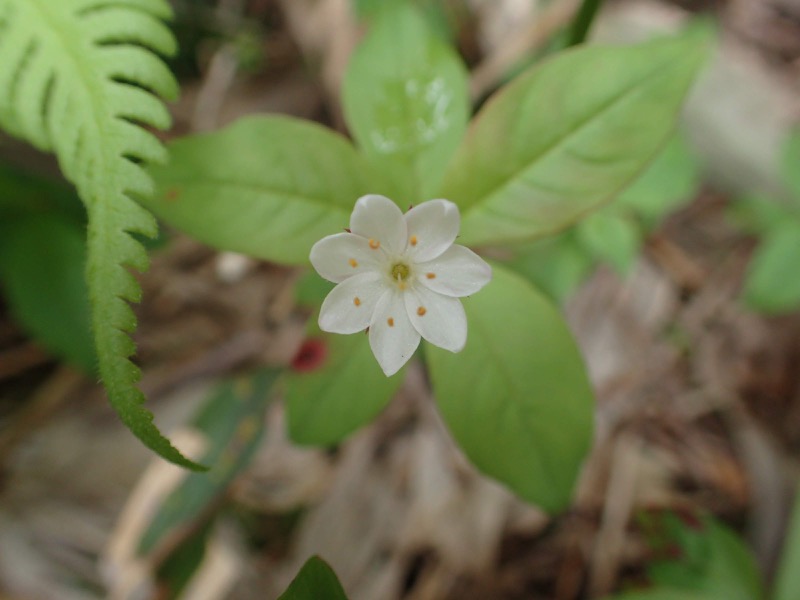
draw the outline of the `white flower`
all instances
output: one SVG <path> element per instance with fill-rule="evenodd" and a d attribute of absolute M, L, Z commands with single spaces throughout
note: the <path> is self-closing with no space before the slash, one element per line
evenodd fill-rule
<path fill-rule="evenodd" d="M 467 325 L 465 312 L 458 298 L 477 292 L 490 281 L 492 274 L 490 266 L 471 250 L 453 243 L 459 231 L 460 217 L 457 206 L 446 200 L 432 200 L 413 207 L 404 215 L 394 202 L 380 195 L 369 195 L 359 198 L 351 216 L 350 231 L 325 237 L 312 247 L 309 260 L 323 278 L 338 284 L 322 303 L 318 324 L 324 332 L 352 334 L 369 328 L 369 343 L 376 358 L 387 377 L 394 374 L 411 358 L 422 338 L 435 345 L 453 352 L 461 351 L 466 343 Z"/>

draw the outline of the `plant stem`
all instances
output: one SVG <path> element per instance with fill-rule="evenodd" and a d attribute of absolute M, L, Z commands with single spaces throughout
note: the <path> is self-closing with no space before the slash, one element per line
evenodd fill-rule
<path fill-rule="evenodd" d="M 583 0 L 579 11 L 572 24 L 568 37 L 566 46 L 569 47 L 583 43 L 586 39 L 588 32 L 601 5 L 603 0 Z"/>

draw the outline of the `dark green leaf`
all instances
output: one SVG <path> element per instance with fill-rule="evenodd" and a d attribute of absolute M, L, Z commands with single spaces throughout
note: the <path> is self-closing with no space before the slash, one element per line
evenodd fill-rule
<path fill-rule="evenodd" d="M 22 216 L 0 222 L 0 278 L 12 312 L 26 330 L 59 357 L 89 373 L 95 373 L 96 363 L 90 323 L 90 312 L 87 287 L 84 279 L 85 257 L 85 234 L 80 225 L 55 214 L 45 214 Z"/>
<path fill-rule="evenodd" d="M 301 444 L 322 445 L 334 445 L 358 428 L 367 424 L 386 406 L 403 380 L 404 370 L 388 378 L 384 375 L 372 353 L 367 336 L 363 334 L 343 335 L 333 335 L 324 333 L 319 330 L 314 319 L 307 330 L 309 339 L 318 340 L 323 350 L 324 359 L 317 369 L 306 372 L 293 372 L 288 376 L 286 397 L 289 433 L 293 441 Z"/>
<path fill-rule="evenodd" d="M 696 592 L 681 590 L 669 587 L 655 587 L 651 589 L 627 592 L 616 595 L 605 597 L 604 600 L 715 600 L 702 592 Z"/>
<path fill-rule="evenodd" d="M 334 572 L 321 558 L 314 556 L 307 561 L 285 592 L 277 600 L 347 600 L 345 593 Z"/>
<path fill-rule="evenodd" d="M 314 308 L 318 308 L 335 285 L 319 276 L 314 270 L 308 270 L 298 281 L 295 287 L 295 299 L 298 305 Z"/>
<path fill-rule="evenodd" d="M 232 481 L 247 465 L 261 438 L 263 431 L 264 412 L 271 398 L 270 390 L 279 373 L 273 371 L 267 371 L 254 376 L 223 384 L 209 399 L 191 425 L 204 435 L 208 447 L 201 462 L 210 466 L 207 473 L 190 473 L 180 486 L 169 495 L 143 535 L 139 545 L 139 553 L 149 553 L 159 544 L 175 535 L 189 531 L 225 491 Z"/>
<path fill-rule="evenodd" d="M 737 535 L 721 523 L 710 517 L 700 519 L 697 524 L 691 526 L 684 523 L 675 515 L 667 514 L 661 520 L 660 527 L 667 543 L 676 544 L 681 552 L 678 558 L 658 560 L 649 566 L 648 574 L 656 585 L 701 594 L 706 600 L 761 600 L 763 596 L 763 586 L 751 552 Z"/>

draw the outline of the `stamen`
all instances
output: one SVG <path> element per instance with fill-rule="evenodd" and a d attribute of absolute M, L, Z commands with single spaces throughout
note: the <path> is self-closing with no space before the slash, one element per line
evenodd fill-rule
<path fill-rule="evenodd" d="M 413 235 L 412 235 L 410 239 L 410 243 L 412 246 L 416 246 L 418 242 L 417 236 Z"/>
<path fill-rule="evenodd" d="M 359 297 L 355 297 L 353 303 L 354 301 L 354 305 L 357 307 L 361 305 L 361 301 Z"/>
<path fill-rule="evenodd" d="M 432 279 L 436 278 L 436 274 L 432 272 L 430 272 L 426 274 L 426 276 L 428 279 Z"/>
<path fill-rule="evenodd" d="M 351 258 L 348 261 L 351 267 L 355 268 L 358 266 L 358 262 L 355 259 Z"/>
<path fill-rule="evenodd" d="M 380 242 L 377 240 L 370 238 L 369 241 L 369 247 L 374 250 L 378 249 L 380 246 Z"/>
<path fill-rule="evenodd" d="M 388 326 L 390 327 L 394 327 L 394 319 L 391 317 L 390 316 L 387 320 Z"/>
<path fill-rule="evenodd" d="M 427 311 L 425 307 L 421 306 L 417 308 L 417 313 L 419 316 L 423 316 L 425 315 Z"/>

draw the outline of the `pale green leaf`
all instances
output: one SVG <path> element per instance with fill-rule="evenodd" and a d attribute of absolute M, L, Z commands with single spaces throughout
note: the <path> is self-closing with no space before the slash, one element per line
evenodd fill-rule
<path fill-rule="evenodd" d="M 735 201 L 728 207 L 727 216 L 740 228 L 746 232 L 755 235 L 762 236 L 779 227 L 788 221 L 797 220 L 799 215 L 788 205 L 781 202 L 774 198 L 759 194 L 751 194 Z"/>
<path fill-rule="evenodd" d="M 426 345 L 426 354 L 438 407 L 451 432 L 468 457 L 481 471 L 505 484 L 524 499 L 549 511 L 562 510 L 568 505 L 579 469 L 590 446 L 593 427 L 593 397 L 583 361 L 564 320 L 554 307 L 522 278 L 493 264 L 494 276 L 490 284 L 474 296 L 463 300 L 470 326 L 466 348 L 459 355 Z"/>
<path fill-rule="evenodd" d="M 347 600 L 345 593 L 334 572 L 321 558 L 313 555 L 304 565 L 287 590 L 277 600 Z"/>
<path fill-rule="evenodd" d="M 700 165 L 698 160 L 693 154 L 684 136 L 679 133 L 674 135 L 663 149 L 642 174 L 630 185 L 624 189 L 611 205 L 616 208 L 630 209 L 649 228 L 653 227 L 664 217 L 678 208 L 683 204 L 691 200 L 700 183 Z"/>
<path fill-rule="evenodd" d="M 794 195 L 796 203 L 800 203 L 800 131 L 794 130 L 789 135 L 784 143 L 781 156 L 781 173 L 783 178 L 790 190 Z"/>
<path fill-rule="evenodd" d="M 790 311 L 800 307 L 800 277 L 798 277 L 798 262 L 800 262 L 800 222 L 788 220 L 783 224 L 773 229 L 764 236 L 749 265 L 743 291 L 745 302 L 751 307 L 762 312 L 774 314 Z"/>
<path fill-rule="evenodd" d="M 583 247 L 593 256 L 611 265 L 621 274 L 627 274 L 631 269 L 639 251 L 642 235 L 637 224 L 627 217 L 607 212 L 598 212 L 587 217 L 576 226 L 576 236 Z"/>
<path fill-rule="evenodd" d="M 457 36 L 458 30 L 463 23 L 463 15 L 458 7 L 454 7 L 448 2 L 443 4 L 441 0 L 351 0 L 358 17 L 364 19 L 373 17 L 381 12 L 390 3 L 410 3 L 417 8 L 426 20 L 430 28 L 440 37 L 445 40 L 452 40 Z"/>
<path fill-rule="evenodd" d="M 156 235 L 155 219 L 131 199 L 131 194 L 147 195 L 153 184 L 138 162 L 163 160 L 167 153 L 146 127 L 165 127 L 169 122 L 168 111 L 151 92 L 168 99 L 176 96 L 178 87 L 168 68 L 154 52 L 175 49 L 165 26 L 153 23 L 172 14 L 166 0 L 0 0 L 0 126 L 46 150 L 54 151 L 67 178 L 75 184 L 88 212 L 87 278 L 92 309 L 92 323 L 100 374 L 111 402 L 125 424 L 151 448 L 170 461 L 192 468 L 201 468 L 183 457 L 155 427 L 152 415 L 142 406 L 144 398 L 136 386 L 141 374 L 129 359 L 136 348 L 128 335 L 137 324 L 128 302 L 139 300 L 141 290 L 129 267 L 141 271 L 149 266 L 146 251 L 130 234 Z M 99 20 L 111 35 L 99 34 L 96 28 Z"/>
<path fill-rule="evenodd" d="M 497 94 L 478 115 L 450 166 L 439 194 L 459 204 L 463 211 L 462 242 L 470 245 L 509 242 L 536 238 L 561 230 L 587 212 L 612 199 L 642 171 L 672 134 L 683 99 L 707 54 L 707 39 L 699 35 L 687 35 L 626 47 L 582 47 L 564 52 L 523 74 Z"/>
<path fill-rule="evenodd" d="M 563 234 L 513 248 L 516 256 L 505 265 L 530 280 L 534 285 L 558 303 L 563 303 L 590 273 L 595 261 L 577 242 L 572 230 Z"/>
<path fill-rule="evenodd" d="M 457 53 L 433 33 L 419 12 L 406 3 L 391 3 L 378 13 L 367 36 L 355 52 L 348 67 L 343 84 L 343 105 L 347 122 L 360 148 L 382 164 L 399 163 L 406 165 L 415 182 L 416 197 L 403 199 L 406 204 L 428 199 L 440 182 L 445 167 L 462 138 L 470 113 L 465 69 Z"/>
<path fill-rule="evenodd" d="M 321 126 L 289 117 L 248 117 L 221 131 L 184 138 L 170 145 L 171 160 L 168 165 L 151 169 L 158 186 L 156 198 L 145 202 L 159 217 L 186 233 L 210 245 L 282 263 L 299 264 L 307 263 L 311 246 L 322 237 L 342 231 L 349 223 L 350 214 L 357 199 L 366 193 L 381 193 L 397 199 L 389 183 L 372 171 L 364 158 L 358 155 L 346 139 Z"/>
<path fill-rule="evenodd" d="M 341 441 L 352 432 L 370 422 L 388 403 L 402 382 L 405 370 L 387 378 L 383 373 L 372 353 L 367 336 L 363 334 L 343 335 L 326 334 L 319 330 L 314 320 L 308 324 L 308 339 L 317 341 L 322 345 L 324 359 L 319 367 L 307 372 L 293 372 L 287 378 L 286 402 L 289 434 L 293 441 L 301 444 L 318 445 L 332 445 Z"/>

